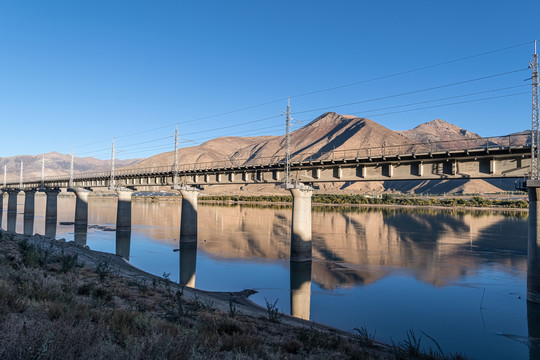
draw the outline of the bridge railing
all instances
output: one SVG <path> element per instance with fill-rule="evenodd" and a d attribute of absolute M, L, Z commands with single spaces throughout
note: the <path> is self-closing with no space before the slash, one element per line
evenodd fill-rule
<path fill-rule="evenodd" d="M 291 154 L 291 163 L 298 163 L 350 159 L 375 158 L 415 154 L 486 149 L 502 149 L 520 147 L 530 147 L 530 132 L 520 134 L 492 137 L 462 139 L 432 142 L 421 142 L 406 144 L 390 144 L 376 147 L 352 149 L 324 150 L 314 153 L 296 152 Z M 285 165 L 285 153 L 279 153 L 270 157 L 244 158 L 234 158 L 230 160 L 178 164 L 178 172 L 193 171 L 203 171 L 223 169 L 281 165 Z M 174 170 L 173 165 L 159 166 L 139 168 L 120 168 L 115 171 L 115 178 L 134 175 L 149 175 L 172 174 Z M 111 177 L 111 171 L 103 171 L 99 172 L 80 172 L 73 175 L 73 180 L 90 179 L 106 179 Z M 69 174 L 48 176 L 44 178 L 44 182 L 69 181 Z M 19 177 L 11 176 L 7 178 L 6 184 L 14 185 L 19 183 Z M 24 183 L 41 183 L 41 177 L 24 178 Z"/>

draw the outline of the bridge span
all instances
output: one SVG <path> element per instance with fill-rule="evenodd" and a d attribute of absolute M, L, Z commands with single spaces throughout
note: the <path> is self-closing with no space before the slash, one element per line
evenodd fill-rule
<path fill-rule="evenodd" d="M 531 148 L 527 136 L 519 135 L 491 138 L 476 138 L 463 140 L 390 146 L 371 148 L 312 153 L 295 153 L 290 159 L 290 180 L 294 183 L 312 184 L 326 182 L 346 182 L 400 180 L 482 179 L 491 178 L 522 178 L 527 176 L 530 171 L 531 161 Z M 78 173 L 71 175 L 36 178 L 10 178 L 4 185 L 3 190 L 51 188 L 106 188 L 125 187 L 147 190 L 163 187 L 171 187 L 179 185 L 202 187 L 206 185 L 272 183 L 284 183 L 286 179 L 286 163 L 284 154 L 279 154 L 270 158 L 236 159 L 226 161 L 204 162 L 152 167 L 119 169 L 115 171 Z"/>

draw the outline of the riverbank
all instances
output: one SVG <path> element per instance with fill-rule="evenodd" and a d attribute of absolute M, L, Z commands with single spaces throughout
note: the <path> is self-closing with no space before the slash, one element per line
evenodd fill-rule
<path fill-rule="evenodd" d="M 416 358 L 461 358 L 457 356 L 443 357 L 438 350 L 430 357 L 417 353 L 408 332 L 406 340 L 392 347 L 376 343 L 370 334 L 362 329 L 355 335 L 277 313 L 271 303 L 266 310 L 247 300 L 250 290 L 234 293 L 206 292 L 180 286 L 168 280 L 144 272 L 132 266 L 119 256 L 90 250 L 68 242 L 52 240 L 42 236 L 25 236 L 0 232 L 0 328 L 3 336 L 0 340 L 0 355 L 2 359 L 23 358 L 67 358 L 85 359 L 114 358 L 250 358 L 316 358 L 395 359 L 410 355 Z"/>
<path fill-rule="evenodd" d="M 422 206 L 452 208 L 483 208 L 524 209 L 528 209 L 528 202 L 522 199 L 513 200 L 505 199 L 491 199 L 478 196 L 473 196 L 469 198 L 457 197 L 446 197 L 442 198 L 428 197 L 418 197 L 396 196 L 385 194 L 380 197 L 369 197 L 362 195 L 350 195 L 314 194 L 311 201 L 315 205 L 342 205 L 346 206 L 353 205 L 379 205 L 402 206 Z M 206 196 L 202 195 L 199 199 L 203 201 L 224 201 L 237 202 L 285 203 L 292 203 L 292 196 Z"/>

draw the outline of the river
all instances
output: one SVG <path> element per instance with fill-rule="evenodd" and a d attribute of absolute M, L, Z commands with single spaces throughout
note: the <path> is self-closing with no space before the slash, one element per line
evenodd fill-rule
<path fill-rule="evenodd" d="M 116 219 L 116 197 L 90 197 L 87 237 L 84 241 L 91 249 L 122 254 L 134 265 L 151 273 L 186 282 L 200 289 L 218 291 L 257 290 L 251 299 L 263 306 L 268 302 L 275 303 L 281 311 L 350 331 L 363 327 L 379 341 L 396 344 L 405 338 L 408 330 L 413 329 L 423 347 L 437 349 L 434 339 L 446 353 L 459 352 L 476 359 L 539 359 L 540 353 L 533 340 L 540 337 L 540 310 L 526 302 L 527 236 L 527 213 L 517 212 L 382 208 L 314 207 L 312 213 L 313 261 L 303 266 L 289 263 L 291 208 L 286 206 L 221 205 L 199 203 L 198 248 L 177 253 L 180 221 L 180 201 L 155 201 L 133 198 L 131 236 L 117 243 L 114 230 Z M 74 239 L 74 197 L 59 196 L 57 238 Z M 45 198 L 37 195 L 34 232 L 45 234 Z M 19 197 L 16 231 L 22 234 L 24 197 Z M 3 230 L 7 224 L 4 205 Z"/>

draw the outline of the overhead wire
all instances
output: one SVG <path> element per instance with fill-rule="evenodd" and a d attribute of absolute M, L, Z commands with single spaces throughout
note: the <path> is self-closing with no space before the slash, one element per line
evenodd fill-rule
<path fill-rule="evenodd" d="M 357 85 L 364 84 L 370 82 L 376 81 L 420 71 L 436 67 L 467 60 L 474 58 L 492 54 L 527 45 L 534 43 L 534 41 L 528 41 L 526 42 L 509 46 L 503 48 L 480 53 L 434 64 L 420 67 L 413 69 L 382 76 L 360 81 L 342 85 L 314 91 L 309 92 L 298 95 L 292 96 L 290 97 L 294 98 L 311 95 L 318 93 L 334 90 Z"/>
<path fill-rule="evenodd" d="M 390 78 L 412 73 L 450 64 L 497 53 L 531 44 L 534 41 L 529 41 L 521 43 L 515 44 L 501 48 L 454 59 L 403 71 L 350 83 L 326 88 L 298 94 L 290 96 L 292 98 L 297 98 L 330 91 Z M 159 130 L 180 123 L 184 124 L 231 114 L 264 106 L 287 100 L 288 97 L 283 97 L 278 99 L 272 100 L 257 104 L 243 107 L 237 109 L 191 119 L 183 121 L 178 121 L 173 124 L 169 124 L 162 126 L 119 136 L 117 137 L 126 137 L 138 135 L 151 131 Z M 85 144 L 81 144 L 74 147 L 77 148 L 97 144 L 107 141 L 109 140 L 103 140 Z"/>
<path fill-rule="evenodd" d="M 507 87 L 488 90 L 476 92 L 453 96 L 434 99 L 426 100 L 415 102 L 404 104 L 385 107 L 373 109 L 369 109 L 362 112 L 355 111 L 355 114 L 364 113 L 369 113 L 375 111 L 385 110 L 422 104 L 441 101 L 459 98 L 477 95 L 488 93 L 492 93 L 507 90 L 525 87 L 527 87 L 530 85 L 519 85 Z"/>
<path fill-rule="evenodd" d="M 456 82 L 446 84 L 417 90 L 400 93 L 396 94 L 373 98 L 352 102 L 342 104 L 334 105 L 311 109 L 291 112 L 294 114 L 300 114 L 331 109 L 359 104 L 364 103 L 383 100 L 409 95 L 440 89 L 469 83 L 479 81 L 511 74 L 523 71 L 528 70 L 528 68 L 524 68 L 516 70 L 495 74 L 489 75 L 477 78 Z"/>
<path fill-rule="evenodd" d="M 401 113 L 415 111 L 446 106 L 462 104 L 466 103 L 470 103 L 489 100 L 502 98 L 516 96 L 526 94 L 530 94 L 530 92 L 521 92 L 519 93 L 509 94 L 478 99 L 467 100 L 453 103 L 435 105 L 410 109 L 403 110 L 378 114 L 373 114 L 369 116 L 372 117 Z M 357 114 L 356 112 L 352 114 Z"/>

